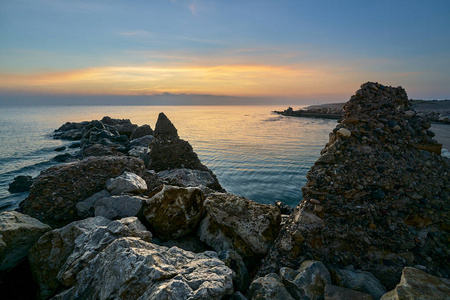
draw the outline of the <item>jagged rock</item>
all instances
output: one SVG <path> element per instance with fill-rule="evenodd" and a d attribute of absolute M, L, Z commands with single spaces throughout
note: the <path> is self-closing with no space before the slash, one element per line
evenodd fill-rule
<path fill-rule="evenodd" d="M 28 176 L 20 175 L 16 177 L 15 177 L 12 183 L 9 184 L 9 186 L 8 191 L 12 193 L 18 193 L 22 192 L 29 191 L 33 182 L 32 176 Z"/>
<path fill-rule="evenodd" d="M 76 208 L 79 216 L 83 219 L 85 218 L 92 217 L 95 215 L 95 211 L 94 206 L 97 201 L 103 198 L 111 196 L 107 190 L 103 190 L 97 193 L 96 193 L 83 201 L 81 201 L 76 204 Z"/>
<path fill-rule="evenodd" d="M 110 178 L 116 177 L 126 171 L 132 172 L 140 176 L 143 173 L 144 167 L 142 160 L 125 156 L 121 157 L 94 157 L 71 163 L 64 164 L 52 167 L 42 172 L 35 180 L 28 197 L 21 204 L 21 208 L 23 212 L 55 228 L 61 227 L 80 218 L 75 207 L 77 203 L 84 200 L 105 188 L 106 181 Z"/>
<path fill-rule="evenodd" d="M 128 217 L 136 216 L 142 207 L 142 203 L 147 199 L 137 196 L 121 195 L 119 196 L 114 196 L 106 197 L 102 198 L 95 202 L 94 207 L 95 211 L 94 216 L 102 216 L 109 219 L 114 219 Z"/>
<path fill-rule="evenodd" d="M 373 300 L 372 296 L 368 294 L 363 293 L 348 289 L 342 287 L 329 284 L 328 283 L 325 287 L 324 296 L 324 300 Z"/>
<path fill-rule="evenodd" d="M 192 234 L 188 234 L 179 238 L 171 240 L 162 240 L 158 238 L 153 238 L 152 243 L 153 243 L 170 248 L 175 246 L 184 250 L 189 251 L 196 253 L 199 253 L 212 250 L 209 246 L 199 240 L 196 236 Z"/>
<path fill-rule="evenodd" d="M 216 193 L 210 195 L 205 201 L 205 205 L 207 216 L 201 223 L 198 232 L 199 238 L 217 251 L 221 251 L 231 249 L 237 252 L 246 260 L 250 259 L 253 260 L 263 257 L 267 252 L 273 243 L 278 233 L 281 220 L 281 215 L 279 210 L 276 206 L 260 204 L 252 201 L 248 199 L 230 194 L 220 193 Z"/>
<path fill-rule="evenodd" d="M 284 224 L 276 241 L 258 272 L 259 276 L 278 271 L 283 266 L 295 269 L 304 261 L 310 259 L 320 260 L 328 267 L 340 268 L 352 264 L 356 269 L 370 271 L 387 289 L 392 289 L 399 280 L 402 268 L 409 265 L 423 265 L 429 273 L 449 277 L 450 252 L 445 251 L 450 237 L 447 224 L 450 211 L 450 160 L 438 154 L 440 145 L 427 133 L 428 121 L 419 115 L 405 112 L 413 110 L 403 87 L 396 88 L 368 82 L 345 104 L 343 120 L 354 118 L 359 122 L 340 122 L 330 135 L 329 141 L 321 153 L 322 157 L 307 174 L 308 183 L 302 188 L 303 200 Z M 346 137 L 340 134 L 347 130 L 352 133 Z"/>
<path fill-rule="evenodd" d="M 233 293 L 232 279 L 233 275 L 232 270 L 227 267 L 217 258 L 217 254 L 211 251 L 198 254 L 182 250 L 176 247 L 168 248 L 149 243 L 136 238 L 125 237 L 114 241 L 94 258 L 77 274 L 76 281 L 72 287 L 59 295 L 56 299 L 78 298 L 89 299 L 108 299 L 112 298 L 131 299 L 220 299 Z"/>
<path fill-rule="evenodd" d="M 258 278 L 252 282 L 248 293 L 251 300 L 277 300 L 281 299 L 288 300 L 295 300 L 289 293 L 281 282 L 280 278 L 276 274 L 272 273 L 262 277 Z"/>
<path fill-rule="evenodd" d="M 157 172 L 174 169 L 181 169 L 185 168 L 194 170 L 207 171 L 215 181 L 215 183 L 208 186 L 214 190 L 224 192 L 215 175 L 205 166 L 201 163 L 197 155 L 193 150 L 192 146 L 186 141 L 179 138 L 177 131 L 173 124 L 167 118 L 163 113 L 160 113 L 157 123 L 155 127 L 154 136 L 155 138 L 151 145 L 149 169 L 155 170 Z"/>
<path fill-rule="evenodd" d="M 371 273 L 364 271 L 357 270 L 339 269 L 333 269 L 332 272 L 334 281 L 337 285 L 357 291 L 369 294 L 376 300 L 380 299 L 386 292 L 385 287 L 380 283 L 378 279 L 374 277 Z"/>
<path fill-rule="evenodd" d="M 144 125 L 137 127 L 132 133 L 129 140 L 135 140 L 133 139 L 141 138 L 145 136 L 148 136 L 153 135 L 153 131 L 149 125 Z"/>
<path fill-rule="evenodd" d="M 162 171 L 157 173 L 160 178 L 163 182 L 167 184 L 180 186 L 187 187 L 207 187 L 215 184 L 215 180 L 209 172 L 205 171 L 186 169 L 174 169 L 170 170 Z"/>
<path fill-rule="evenodd" d="M 191 232 L 195 228 L 203 213 L 204 209 L 204 195 L 201 189 L 192 187 L 186 188 L 164 185 L 163 189 L 144 203 L 143 210 L 144 215 L 154 230 L 158 237 L 164 240 L 176 239 Z"/>
<path fill-rule="evenodd" d="M 6 211 L 1 213 L 0 214 L 0 277 L 26 259 L 29 250 L 38 239 L 45 233 L 51 230 L 51 227 L 33 218 L 15 211 Z"/>
<path fill-rule="evenodd" d="M 234 271 L 236 275 L 233 280 L 234 288 L 239 291 L 246 292 L 251 282 L 248 270 L 242 258 L 239 254 L 232 250 L 227 250 L 219 253 L 219 257 L 228 267 Z"/>
<path fill-rule="evenodd" d="M 107 190 L 109 191 L 111 195 L 119 195 L 123 193 L 139 193 L 147 191 L 147 184 L 142 178 L 135 174 L 130 172 L 124 172 L 123 174 L 117 177 L 113 178 L 107 180 L 106 185 Z"/>
<path fill-rule="evenodd" d="M 167 117 L 164 113 L 160 113 L 158 117 L 157 124 L 156 122 L 154 133 L 154 137 L 161 140 L 174 140 L 179 139 L 178 133 L 177 130 L 170 120 Z"/>
<path fill-rule="evenodd" d="M 329 272 L 322 262 L 318 261 L 306 261 L 301 264 L 300 268 L 296 271 L 289 268 L 280 268 L 280 274 L 281 280 L 288 291 L 295 299 L 323 299 L 324 289 L 326 284 L 331 284 L 331 278 Z"/>
<path fill-rule="evenodd" d="M 448 299 L 450 294 L 450 280 L 430 275 L 418 269 L 410 267 L 407 267 L 403 269 L 400 282 L 395 289 L 387 293 L 381 297 L 381 300 L 395 300 L 418 299 Z"/>
<path fill-rule="evenodd" d="M 78 273 L 82 271 L 90 261 L 111 244 L 115 240 L 122 237 L 134 237 L 150 242 L 151 240 L 151 235 L 139 221 L 134 217 L 124 219 L 116 221 L 112 221 L 102 217 L 95 217 L 86 219 L 72 223 L 62 228 L 51 231 L 42 236 L 38 241 L 31 249 L 29 255 L 30 266 L 39 286 L 39 291 L 38 298 L 45 299 L 51 296 L 60 289 L 67 289 L 73 286 L 78 280 Z"/>

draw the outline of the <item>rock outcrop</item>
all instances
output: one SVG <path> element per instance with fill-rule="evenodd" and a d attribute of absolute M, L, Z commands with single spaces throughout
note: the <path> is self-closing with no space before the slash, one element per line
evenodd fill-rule
<path fill-rule="evenodd" d="M 432 139 L 433 134 L 429 131 L 430 123 L 419 116 L 412 110 L 405 91 L 401 87 L 395 88 L 369 82 L 363 85 L 344 107 L 346 114 L 330 135 L 330 141 L 322 151 L 322 155 L 307 174 L 308 182 L 302 189 L 304 198 L 283 227 L 276 241 L 259 272 L 263 275 L 277 270 L 282 266 L 296 267 L 303 261 L 309 259 L 320 259 L 328 266 L 341 267 L 352 264 L 355 268 L 370 271 L 388 288 L 393 288 L 400 278 L 402 267 L 419 265 L 430 273 L 445 277 L 449 277 L 450 259 L 448 250 L 450 197 L 450 160 L 439 155 L 441 145 Z"/>
<path fill-rule="evenodd" d="M 164 113 L 160 113 L 154 131 L 154 139 L 151 146 L 150 156 L 151 160 L 148 168 L 156 171 L 157 172 L 174 169 L 183 169 L 183 168 L 195 170 L 206 171 L 214 178 L 214 184 L 207 185 L 214 190 L 223 192 L 223 189 L 220 185 L 215 175 L 205 166 L 201 163 L 197 155 L 193 150 L 192 146 L 186 141 L 179 138 L 176 128 L 165 115 Z"/>
<path fill-rule="evenodd" d="M 79 161 L 55 166 L 43 171 L 36 179 L 28 197 L 21 204 L 21 208 L 23 212 L 55 228 L 61 227 L 73 221 L 80 219 L 76 209 L 76 204 L 81 201 L 104 189 L 108 179 L 116 177 L 127 171 L 140 175 L 143 173 L 145 168 L 142 160 L 135 158 L 124 156 L 108 156 L 106 157 L 93 157 Z"/>
<path fill-rule="evenodd" d="M 51 227 L 33 218 L 15 211 L 7 211 L 0 213 L 0 278 L 17 265 L 27 258 L 28 252 L 33 245 L 42 235 L 51 230 Z"/>

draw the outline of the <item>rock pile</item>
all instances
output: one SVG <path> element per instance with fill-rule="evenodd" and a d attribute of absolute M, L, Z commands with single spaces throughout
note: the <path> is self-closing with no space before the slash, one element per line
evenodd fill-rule
<path fill-rule="evenodd" d="M 260 271 L 261 275 L 278 270 L 280 266 L 296 267 L 303 261 L 309 259 L 320 259 L 329 267 L 343 267 L 351 264 L 357 269 L 370 271 L 388 288 L 393 288 L 399 280 L 403 267 L 413 266 L 439 276 L 448 278 L 450 268 L 449 241 L 450 179 L 450 160 L 440 156 L 441 145 L 432 139 L 433 133 L 429 131 L 430 123 L 416 114 L 412 109 L 404 89 L 384 86 L 380 84 L 368 82 L 361 87 L 345 106 L 345 115 L 330 135 L 330 139 L 317 162 L 307 174 L 308 182 L 302 189 L 304 198 L 284 226 Z"/>
<path fill-rule="evenodd" d="M 225 192 L 212 172 L 201 163 L 189 143 L 179 138 L 176 128 L 164 114 L 160 114 L 153 133 L 148 125 L 138 127 L 127 120 L 117 120 L 106 117 L 99 121 L 64 124 L 57 133 L 59 138 L 81 139 L 81 160 L 55 166 L 41 173 L 33 182 L 29 196 L 21 205 L 22 212 L 5 212 L 0 215 L 0 289 L 3 295 L 14 295 L 18 298 L 30 298 L 8 286 L 8 282 L 34 277 L 38 299 L 378 299 L 405 299 L 430 293 L 435 299 L 445 299 L 450 290 L 449 280 L 448 217 L 450 189 L 449 176 L 450 162 L 439 155 L 440 147 L 432 138 L 428 122 L 412 111 L 404 90 L 367 82 L 347 104 L 344 118 L 330 135 L 330 141 L 309 173 L 307 185 L 303 189 L 304 199 L 294 211 L 281 203 L 265 205 Z M 29 264 L 17 265 L 28 257 Z"/>

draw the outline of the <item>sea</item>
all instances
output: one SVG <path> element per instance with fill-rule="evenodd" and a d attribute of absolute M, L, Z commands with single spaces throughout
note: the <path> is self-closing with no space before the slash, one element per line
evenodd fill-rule
<path fill-rule="evenodd" d="M 78 149 L 67 149 L 62 152 L 54 152 L 55 147 L 68 146 L 73 142 L 53 139 L 53 131 L 66 122 L 75 122 L 99 120 L 106 116 L 123 119 L 130 119 L 132 123 L 140 125 L 148 124 L 154 129 L 158 114 L 163 111 L 176 127 L 181 138 L 189 142 L 202 162 L 215 173 L 221 184 L 228 192 L 265 204 L 273 204 L 279 200 L 290 206 L 296 206 L 302 198 L 301 187 L 307 183 L 306 174 L 317 159 L 328 140 L 329 134 L 336 125 L 336 120 L 290 117 L 285 117 L 272 112 L 276 110 L 284 110 L 287 106 L 271 106 L 38 106 L 34 107 L 12 106 L 0 106 L 0 211 L 17 209 L 19 203 L 27 197 L 28 193 L 9 193 L 8 187 L 15 177 L 21 175 L 38 176 L 40 172 L 58 163 L 51 159 L 59 154 L 74 152 Z"/>

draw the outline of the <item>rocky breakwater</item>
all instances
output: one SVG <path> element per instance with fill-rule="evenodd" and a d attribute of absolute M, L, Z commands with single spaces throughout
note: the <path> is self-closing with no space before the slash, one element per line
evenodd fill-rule
<path fill-rule="evenodd" d="M 434 141 L 429 122 L 415 113 L 404 89 L 385 86 L 377 83 L 368 82 L 361 86 L 344 107 L 345 114 L 342 120 L 330 134 L 330 138 L 319 159 L 307 174 L 308 182 L 302 189 L 303 199 L 282 228 L 276 241 L 259 272 L 261 276 L 285 266 L 297 268 L 304 260 L 319 259 L 332 270 L 351 265 L 354 269 L 370 271 L 390 290 L 399 282 L 402 269 L 408 266 L 423 270 L 431 274 L 447 278 L 450 274 L 449 228 L 450 192 L 450 160 L 440 155 L 441 145 Z"/>
<path fill-rule="evenodd" d="M 330 107 L 312 106 L 305 109 L 301 109 L 295 110 L 291 107 L 283 111 L 276 111 L 274 112 L 285 116 L 306 117 L 315 118 L 336 119 L 340 119 L 344 112 L 342 108 L 343 107 L 336 103 L 335 107 Z"/>

